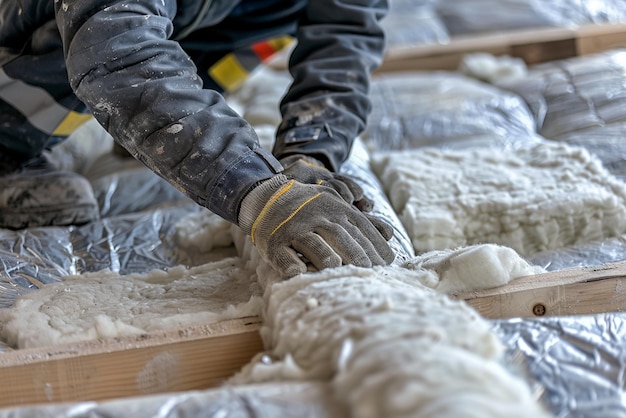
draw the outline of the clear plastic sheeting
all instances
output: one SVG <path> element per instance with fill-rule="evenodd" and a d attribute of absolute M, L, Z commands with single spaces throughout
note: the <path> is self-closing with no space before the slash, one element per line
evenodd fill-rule
<path fill-rule="evenodd" d="M 614 50 L 613 51 L 541 64 L 530 67 L 526 76 L 504 81 L 498 85 L 517 94 L 525 100 L 537 122 L 537 129 L 540 134 L 551 139 L 560 139 L 574 132 L 626 122 L 626 90 L 623 86 L 626 82 L 626 50 Z"/>
<path fill-rule="evenodd" d="M 599 23 L 620 23 L 626 21 L 626 11 L 622 0 L 595 0 L 591 1 L 579 0 L 468 0 L 463 1 L 453 0 L 438 0 L 436 7 L 439 15 L 451 35 L 457 35 L 472 34 L 541 27 L 568 27 L 586 24 Z"/>
<path fill-rule="evenodd" d="M 565 317 L 554 317 L 534 319 L 513 319 L 493 322 L 496 333 L 508 348 L 508 355 L 512 362 L 523 365 L 527 374 L 541 392 L 540 399 L 557 418 L 615 418 L 626 417 L 624 374 L 626 367 L 626 351 L 623 346 L 626 339 L 626 314 L 613 313 L 589 316 Z"/>
<path fill-rule="evenodd" d="M 20 407 L 0 409 L 0 418 L 36 417 L 41 418 L 121 418 L 125 417 L 142 418 L 166 418 L 171 417 L 204 418 L 340 418 L 347 416 L 343 406 L 333 398 L 332 393 L 328 385 L 320 383 L 305 383 L 291 382 L 289 383 L 226 387 L 212 390 L 129 398 L 102 402 L 83 402 L 71 404 L 58 404 Z"/>
<path fill-rule="evenodd" d="M 450 72 L 408 72 L 379 75 L 372 80 L 371 95 L 373 108 L 363 139 L 370 152 L 409 149 L 427 146 L 462 148 L 472 146 L 513 146 L 533 140 L 535 136 L 535 121 L 523 100 L 517 95 L 465 76 Z"/>
<path fill-rule="evenodd" d="M 365 195 L 371 198 L 375 203 L 371 213 L 383 220 L 393 227 L 394 231 L 394 235 L 390 241 L 389 244 L 396 255 L 395 264 L 401 264 L 415 257 L 415 252 L 410 238 L 398 215 L 393 208 L 385 193 L 382 185 L 370 167 L 370 157 L 365 146 L 361 140 L 356 140 L 351 155 L 347 162 L 341 168 L 342 173 L 352 176 L 362 187 Z"/>
<path fill-rule="evenodd" d="M 534 8 L 531 0 L 505 0 L 501 1 L 485 0 L 473 0 L 460 2 L 456 0 L 439 0 L 437 10 L 449 33 L 454 36 L 530 28 L 562 25 L 568 23 L 564 16 L 554 15 L 543 15 Z M 547 7 L 550 1 L 544 1 Z"/>
<path fill-rule="evenodd" d="M 528 260 L 533 264 L 538 265 L 549 271 L 556 271 L 570 268 L 596 266 L 608 263 L 613 263 L 623 261 L 626 257 L 626 234 L 622 236 L 578 245 L 561 248 L 556 250 L 540 252 L 532 255 Z"/>
<path fill-rule="evenodd" d="M 181 264 L 191 266 L 212 261 L 211 254 L 197 254 L 193 251 L 189 252 L 177 245 L 175 238 L 176 224 L 186 216 L 204 209 L 191 201 L 182 203 L 162 206 L 146 211 L 107 218 L 82 226 L 31 228 L 19 231 L 0 230 L 0 307 L 10 307 L 16 298 L 45 284 L 59 281 L 63 276 L 98 271 L 106 269 L 124 274 L 145 272 L 155 269 L 162 269 Z M 398 251 L 406 250 L 408 239 L 400 223 L 393 225 L 396 232 L 394 248 Z M 396 219 L 387 202 L 380 202 L 382 191 L 374 198 L 377 213 L 387 213 L 384 219 L 392 222 Z M 365 187 L 370 193 L 375 185 L 372 175 L 360 170 L 361 178 L 368 182 Z M 412 256 L 398 254 L 403 258 Z M 235 252 L 233 247 L 231 255 Z"/>
<path fill-rule="evenodd" d="M 201 209 L 197 204 L 188 202 L 183 205 L 165 206 L 149 211 L 108 218 L 82 226 L 30 228 L 18 231 L 0 230 L 0 307 L 10 307 L 16 298 L 25 293 L 34 290 L 48 283 L 57 282 L 61 277 L 106 269 L 124 274 L 148 271 L 157 268 L 163 269 L 178 264 L 188 264 L 192 255 L 181 253 L 173 238 L 176 223 L 186 216 Z"/>
<path fill-rule="evenodd" d="M 390 8 L 387 16 L 381 23 L 387 34 L 387 44 L 391 47 L 413 46 L 423 44 L 446 43 L 455 37 L 518 30 L 530 30 L 534 28 L 557 27 L 569 28 L 587 24 L 620 23 L 626 22 L 626 9 L 622 0 L 463 0 L 390 0 Z"/>
<path fill-rule="evenodd" d="M 536 119 L 538 132 L 546 138 L 584 147 L 598 156 L 609 171 L 622 179 L 626 179 L 626 142 L 622 140 L 626 134 L 626 68 L 626 50 L 615 50 L 604 53 L 542 64 L 530 68 L 527 76 L 498 83 L 499 87 L 512 91 L 524 99 Z"/>
<path fill-rule="evenodd" d="M 155 174 L 142 164 L 133 158 L 124 158 L 108 152 L 99 158 L 83 174 L 91 183 L 100 208 L 101 217 L 107 217 L 147 210 L 153 207 L 157 207 L 163 203 L 189 200 L 187 197 L 163 179 Z"/>
<path fill-rule="evenodd" d="M 434 7 L 436 0 L 391 0 L 389 11 L 386 17 L 382 20 L 381 25 L 385 31 L 386 35 L 386 42 L 388 47 L 405 46 L 411 46 L 423 44 L 446 43 L 450 40 L 445 26 L 439 17 Z"/>
<path fill-rule="evenodd" d="M 626 182 L 626 141 L 624 141 L 626 134 L 626 122 L 614 123 L 604 126 L 570 133 L 561 137 L 561 141 L 574 145 L 578 145 L 587 149 L 592 153 L 598 156 L 607 170 L 620 179 Z"/>

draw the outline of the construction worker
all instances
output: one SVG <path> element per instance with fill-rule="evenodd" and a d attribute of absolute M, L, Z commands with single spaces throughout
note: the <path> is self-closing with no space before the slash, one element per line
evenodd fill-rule
<path fill-rule="evenodd" d="M 98 208 L 88 181 L 74 172 L 56 171 L 40 156 L 92 116 L 131 155 L 201 205 L 242 228 L 251 238 L 261 254 L 282 276 L 289 277 L 306 271 L 306 259 L 317 269 L 350 264 L 365 267 L 390 263 L 395 257 L 387 242 L 393 234 L 390 226 L 366 212 L 370 205 L 358 184 L 336 173 L 347 157 L 355 137 L 363 130 L 370 107 L 368 92 L 370 74 L 381 61 L 385 38 L 378 23 L 388 8 L 385 0 L 4 0 L 0 4 L 0 227 L 15 229 L 37 226 L 79 224 L 98 219 Z M 294 81 L 279 106 L 283 119 L 278 128 L 272 153 L 260 148 L 254 129 L 225 102 L 224 94 L 237 87 L 253 67 L 287 44 L 287 35 L 296 39 L 288 66 Z"/>

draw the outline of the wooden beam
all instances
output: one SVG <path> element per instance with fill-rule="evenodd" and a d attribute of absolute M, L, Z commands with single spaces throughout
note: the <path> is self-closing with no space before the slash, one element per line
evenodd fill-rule
<path fill-rule="evenodd" d="M 519 278 L 501 287 L 481 291 L 461 293 L 451 296 L 452 298 L 465 301 L 479 312 L 483 317 L 491 319 L 500 319 L 518 317 L 533 317 L 592 314 L 626 311 L 626 261 L 594 267 L 574 268 Z"/>
<path fill-rule="evenodd" d="M 378 73 L 398 71 L 428 71 L 441 70 L 452 71 L 457 70 L 464 56 L 469 53 L 484 52 L 497 56 L 506 55 L 523 59 L 528 64 L 535 64 L 543 62 L 602 52 L 611 49 L 626 46 L 626 24 L 591 24 L 574 29 L 564 28 L 540 28 L 455 37 L 445 44 L 430 44 L 392 47 L 388 50 Z"/>
<path fill-rule="evenodd" d="M 257 317 L 232 320 L 203 326 L 197 326 L 136 336 L 33 349 L 24 349 L 0 353 L 0 371 L 2 389 L 0 393 L 0 407 L 59 402 L 95 401 L 151 394 L 201 389 L 205 389 L 218 386 L 235 373 L 255 355 L 264 349 L 259 333 L 261 320 Z"/>
<path fill-rule="evenodd" d="M 602 25 L 590 25 L 580 28 L 577 33 L 577 55 L 583 55 L 592 54 L 613 49 L 626 47 L 625 25 L 621 24 L 604 24 Z"/>
<path fill-rule="evenodd" d="M 0 375 L 3 379 L 0 394 L 0 408 L 58 402 L 98 401 L 150 394 L 206 389 L 219 386 L 251 360 L 263 347 L 259 332 L 261 321 L 257 316 L 212 324 L 151 333 L 140 336 L 101 340 L 33 349 L 24 349 L 0 353 Z M 495 319 L 556 315 L 572 315 L 626 311 L 626 261 L 597 267 L 571 269 L 519 278 L 504 286 L 487 290 L 451 295 L 454 299 L 466 301 L 484 317 Z"/>

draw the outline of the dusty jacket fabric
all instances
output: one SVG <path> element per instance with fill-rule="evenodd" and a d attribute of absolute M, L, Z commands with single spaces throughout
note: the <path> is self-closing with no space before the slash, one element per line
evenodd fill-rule
<path fill-rule="evenodd" d="M 66 68 L 70 89 L 80 101 L 67 107 L 84 103 L 104 128 L 134 156 L 196 201 L 231 222 L 236 222 L 239 205 L 246 193 L 260 181 L 273 176 L 282 169 L 276 158 L 295 153 L 305 153 L 320 158 L 335 171 L 347 157 L 353 140 L 363 128 L 371 105 L 368 99 L 369 74 L 380 62 L 385 42 L 378 21 L 387 9 L 386 0 L 286 0 L 282 1 L 190 0 L 7 0 L 0 3 L 0 64 L 5 72 L 16 78 L 28 73 L 28 83 L 37 84 L 37 68 L 22 72 L 19 67 L 33 64 L 32 55 L 53 56 L 62 42 L 65 69 L 51 68 L 60 77 Z M 290 70 L 295 80 L 280 106 L 284 119 L 278 130 L 274 156 L 259 148 L 256 135 L 252 128 L 228 106 L 219 91 L 204 88 L 196 67 L 183 48 L 186 42 L 198 46 L 205 42 L 208 48 L 236 48 L 239 43 L 276 35 L 282 32 L 295 32 L 297 44 L 290 61 Z M 38 32 L 54 20 L 61 39 L 48 38 Z M 240 23 L 251 22 L 243 28 L 227 23 L 238 14 Z M 72 100 L 59 84 L 58 100 Z M 254 19 L 256 8 L 263 11 L 261 19 Z"/>

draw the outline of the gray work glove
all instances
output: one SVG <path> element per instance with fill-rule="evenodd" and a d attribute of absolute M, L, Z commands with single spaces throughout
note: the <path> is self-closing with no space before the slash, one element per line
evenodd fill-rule
<path fill-rule="evenodd" d="M 352 205 L 345 202 L 335 190 L 320 185 L 300 183 L 281 174 L 263 182 L 248 193 L 241 204 L 238 223 L 242 230 L 249 235 L 263 258 L 284 277 L 291 277 L 307 271 L 306 263 L 299 257 L 298 252 L 307 259 L 319 270 L 349 264 L 364 267 L 388 264 L 394 260 L 394 254 L 387 242 L 393 235 L 393 229 L 386 223 L 373 217 L 369 218 Z"/>
<path fill-rule="evenodd" d="M 294 179 L 301 183 L 310 184 L 318 184 L 335 189 L 346 202 L 353 204 L 363 212 L 370 212 L 373 207 L 373 201 L 365 196 L 362 188 L 353 180 L 348 176 L 332 172 L 325 167 L 322 163 L 314 158 L 303 155 L 293 155 L 280 159 L 280 161 L 284 168 L 283 174 L 290 179 Z"/>

